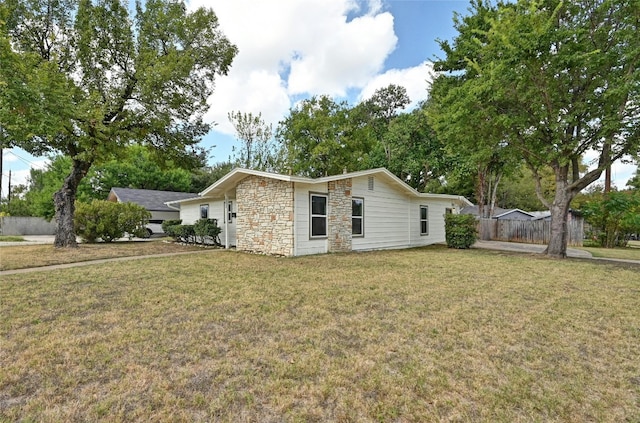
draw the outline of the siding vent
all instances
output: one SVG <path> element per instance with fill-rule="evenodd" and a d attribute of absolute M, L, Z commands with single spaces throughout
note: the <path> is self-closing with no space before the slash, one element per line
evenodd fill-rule
<path fill-rule="evenodd" d="M 374 178 L 373 176 L 369 176 L 368 179 L 368 189 L 369 191 L 373 191 L 374 189 Z"/>

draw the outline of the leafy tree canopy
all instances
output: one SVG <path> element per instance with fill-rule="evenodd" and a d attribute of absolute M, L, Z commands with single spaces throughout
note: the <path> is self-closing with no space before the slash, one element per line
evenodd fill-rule
<path fill-rule="evenodd" d="M 7 0 L 0 4 L 0 14 L 4 19 L 0 26 L 0 83 L 7 94 L 0 97 L 0 125 L 10 146 L 18 146 L 36 155 L 61 153 L 72 160 L 72 169 L 54 198 L 58 225 L 55 246 L 76 246 L 73 228 L 74 201 L 79 184 L 92 166 L 119 156 L 126 146 L 136 143 L 148 146 L 163 158 L 179 164 L 197 157 L 198 141 L 210 128 L 203 121 L 207 98 L 213 91 L 215 76 L 227 73 L 237 50 L 220 31 L 214 12 L 204 8 L 188 13 L 185 3 L 180 1 L 152 0 L 137 3 L 132 11 L 128 2 L 116 0 Z"/>
<path fill-rule="evenodd" d="M 318 177 L 362 169 L 365 164 L 373 142 L 369 129 L 365 124 L 364 116 L 353 109 L 345 102 L 337 103 L 327 96 L 320 96 L 302 101 L 297 107 L 291 110 L 289 116 L 279 124 L 277 135 L 284 152 L 285 161 L 284 167 L 296 174 L 314 177 Z"/>
<path fill-rule="evenodd" d="M 637 155 L 640 141 L 640 77 L 640 44 L 639 40 L 640 4 L 633 0 L 574 1 L 544 0 L 520 0 L 516 2 L 499 2 L 494 6 L 482 0 L 473 0 L 470 16 L 456 20 L 455 26 L 459 33 L 453 43 L 441 42 L 447 58 L 437 62 L 435 68 L 443 73 L 435 80 L 430 116 L 438 135 L 448 142 L 458 138 L 463 143 L 475 142 L 488 154 L 504 150 L 506 156 L 524 160 L 537 181 L 541 180 L 540 168 L 548 166 L 554 171 L 555 189 L 552 201 L 545 199 L 538 184 L 539 197 L 552 211 L 552 232 L 547 254 L 556 257 L 566 257 L 566 225 L 569 206 L 574 196 L 597 179 L 605 168 L 625 155 Z M 582 175 L 579 171 L 580 157 L 589 150 L 598 153 L 597 168 Z"/>

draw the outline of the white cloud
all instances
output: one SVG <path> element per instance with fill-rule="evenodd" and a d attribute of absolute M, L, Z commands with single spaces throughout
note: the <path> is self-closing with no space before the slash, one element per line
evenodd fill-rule
<path fill-rule="evenodd" d="M 381 0 L 358 1 L 350 0 L 233 0 L 191 0 L 190 9 L 203 6 L 212 8 L 218 17 L 221 30 L 239 49 L 228 76 L 217 78 L 215 93 L 209 100 L 211 107 L 207 115 L 207 121 L 218 123 L 214 131 L 226 134 L 234 134 L 226 115 L 231 111 L 261 113 L 266 122 L 275 124 L 284 118 L 293 103 L 293 97 L 323 94 L 344 97 L 349 89 L 361 89 L 382 69 L 385 60 L 395 47 L 397 40 L 393 27 L 393 15 L 383 11 Z"/>
<path fill-rule="evenodd" d="M 625 189 L 627 181 L 633 177 L 638 165 L 637 163 L 624 163 L 621 161 L 615 161 L 611 167 L 611 174 L 612 184 L 619 189 Z M 588 150 L 584 155 L 583 162 L 587 164 L 590 171 L 597 167 L 597 160 L 599 156 L 598 153 L 592 150 Z M 605 174 L 604 171 L 600 178 L 594 183 L 604 184 Z M 624 160 L 628 162 L 631 158 L 627 157 Z"/>
<path fill-rule="evenodd" d="M 362 101 L 371 97 L 376 90 L 389 86 L 391 84 L 402 86 L 406 89 L 411 102 L 407 109 L 413 109 L 419 102 L 428 99 L 428 88 L 433 76 L 433 63 L 425 61 L 421 64 L 414 67 L 403 69 L 392 69 L 371 79 L 367 85 L 362 90 L 358 100 Z"/>

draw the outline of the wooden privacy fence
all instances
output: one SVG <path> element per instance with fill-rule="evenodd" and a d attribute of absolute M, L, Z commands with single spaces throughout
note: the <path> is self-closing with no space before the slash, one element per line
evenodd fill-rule
<path fill-rule="evenodd" d="M 550 230 L 551 222 L 543 220 L 528 221 L 526 220 L 503 220 L 484 218 L 479 220 L 478 231 L 480 240 L 490 240 L 516 242 L 536 244 L 548 244 L 550 237 Z M 568 245 L 573 246 L 582 246 L 583 238 L 583 219 L 579 218 L 573 218 L 568 221 Z"/>

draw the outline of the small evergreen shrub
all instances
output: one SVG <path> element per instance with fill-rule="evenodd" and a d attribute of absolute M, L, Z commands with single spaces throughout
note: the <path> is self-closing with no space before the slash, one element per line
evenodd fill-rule
<path fill-rule="evenodd" d="M 95 243 L 99 239 L 105 242 L 110 242 L 123 237 L 126 232 L 131 236 L 140 236 L 144 234 L 146 223 L 150 217 L 150 213 L 142 207 L 131 203 L 119 203 L 103 200 L 94 200 L 90 203 L 77 202 L 74 220 L 74 226 L 76 233 L 85 243 Z"/>
<path fill-rule="evenodd" d="M 205 239 L 209 239 L 218 245 L 217 236 L 221 233 L 221 228 L 217 226 L 215 219 L 200 219 L 193 224 L 195 237 L 196 236 L 201 244 L 205 244 Z"/>
<path fill-rule="evenodd" d="M 169 232 L 169 228 L 173 226 L 181 225 L 182 221 L 181 219 L 172 220 L 168 219 L 170 220 L 164 220 L 161 225 L 162 228 L 164 232 L 168 234 Z"/>
<path fill-rule="evenodd" d="M 449 248 L 466 249 L 470 248 L 477 241 L 477 223 L 475 217 L 472 215 L 454 214 L 447 214 L 445 217 L 445 221 L 446 243 Z"/>
<path fill-rule="evenodd" d="M 179 226 L 174 226 L 175 230 L 175 236 L 176 240 L 186 243 L 195 243 L 195 234 L 194 225 L 177 225 Z"/>
<path fill-rule="evenodd" d="M 179 220 L 165 220 L 161 225 L 164 232 L 167 236 L 172 237 L 175 241 L 179 241 L 178 233 L 179 229 L 177 229 L 181 226 L 182 220 L 178 219 Z"/>

